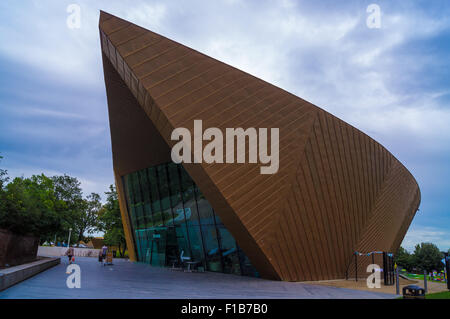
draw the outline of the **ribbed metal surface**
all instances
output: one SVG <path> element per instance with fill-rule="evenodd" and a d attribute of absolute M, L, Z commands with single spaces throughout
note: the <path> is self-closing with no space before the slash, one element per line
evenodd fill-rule
<path fill-rule="evenodd" d="M 116 71 L 151 122 L 151 129 L 160 133 L 159 142 L 140 143 L 152 149 L 163 140 L 169 146 L 174 145 L 169 136 L 174 128 L 185 127 L 193 133 L 194 119 L 202 119 L 204 128 L 216 127 L 224 131 L 229 127 L 280 128 L 279 150 L 281 167 L 276 175 L 260 175 L 259 164 L 183 164 L 186 169 L 247 255 L 264 277 L 295 281 L 343 278 L 355 250 L 378 250 L 395 251 L 400 244 L 418 207 L 420 200 L 419 188 L 411 174 L 383 147 L 365 134 L 310 103 L 268 83 L 168 39 L 118 18 L 102 12 L 100 19 L 100 33 L 103 53 Z M 115 171 L 123 176 L 126 167 L 140 168 L 145 164 L 130 159 L 122 163 L 114 162 Z M 139 124 L 132 129 L 149 134 L 144 124 Z M 114 93 L 108 92 L 108 104 L 112 103 Z M 167 156 L 167 148 L 158 146 L 161 151 Z M 140 156 L 140 150 L 135 150 L 131 156 Z M 120 147 L 113 148 L 113 153 L 121 152 Z M 114 146 L 114 133 L 111 127 Z"/>

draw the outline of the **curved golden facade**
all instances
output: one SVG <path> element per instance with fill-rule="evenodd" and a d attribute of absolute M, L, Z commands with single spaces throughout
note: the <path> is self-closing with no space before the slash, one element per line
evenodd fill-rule
<path fill-rule="evenodd" d="M 186 127 L 193 133 L 194 119 L 202 119 L 204 127 L 216 127 L 224 131 L 228 127 L 280 128 L 279 150 L 280 161 L 278 174 L 260 175 L 259 164 L 182 164 L 263 278 L 291 281 L 307 281 L 344 278 L 355 251 L 396 251 L 402 241 L 420 203 L 420 191 L 415 179 L 402 164 L 381 145 L 362 132 L 316 106 L 273 85 L 171 40 L 101 11 L 99 23 L 110 121 L 115 176 L 131 258 L 135 259 L 121 176 L 136 170 L 170 161 L 170 148 L 175 143 L 170 138 L 173 128 Z"/>

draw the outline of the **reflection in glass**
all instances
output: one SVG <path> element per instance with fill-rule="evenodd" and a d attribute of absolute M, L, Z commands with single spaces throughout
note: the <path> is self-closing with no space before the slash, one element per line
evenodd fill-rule
<path fill-rule="evenodd" d="M 138 260 L 158 267 L 171 266 L 180 263 L 180 256 L 188 257 L 193 261 L 197 262 L 197 266 L 210 271 L 253 276 L 259 276 L 257 272 L 212 208 L 209 203 L 182 166 L 172 163 L 165 163 L 123 176 L 131 225 L 134 233 L 134 238 Z"/>

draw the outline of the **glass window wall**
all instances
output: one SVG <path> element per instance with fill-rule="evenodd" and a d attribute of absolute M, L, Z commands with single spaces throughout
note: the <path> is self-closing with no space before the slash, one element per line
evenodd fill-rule
<path fill-rule="evenodd" d="M 123 177 L 127 199 L 127 203 L 136 246 L 138 261 L 157 266 L 171 267 L 187 259 L 197 262 L 197 266 L 209 271 L 221 272 L 252 276 L 258 276 L 258 274 L 214 211 L 209 203 L 182 166 L 172 163 L 166 163 L 129 174 Z"/>

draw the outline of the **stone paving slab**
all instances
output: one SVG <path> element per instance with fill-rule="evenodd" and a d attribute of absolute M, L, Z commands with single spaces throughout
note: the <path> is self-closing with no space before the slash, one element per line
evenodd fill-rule
<path fill-rule="evenodd" d="M 367 299 L 394 298 L 395 295 L 333 287 L 323 286 L 301 283 L 273 281 L 249 277 L 210 272 L 200 273 L 189 273 L 162 268 L 152 267 L 146 264 L 136 263 L 121 259 L 114 259 L 114 266 L 102 266 L 96 258 L 78 257 L 75 262 L 81 267 L 81 288 L 68 288 L 66 284 L 68 260 L 64 257 L 60 264 L 27 280 L 7 289 L 0 293 L 0 299 L 14 298 L 39 299 L 55 298 L 59 299 L 88 298 L 108 299 L 113 298 L 135 298 L 142 299 L 167 298 L 184 299 L 188 298 L 259 299 L 277 298 L 292 299 L 304 298 L 313 299 L 331 298 L 336 299 Z"/>

